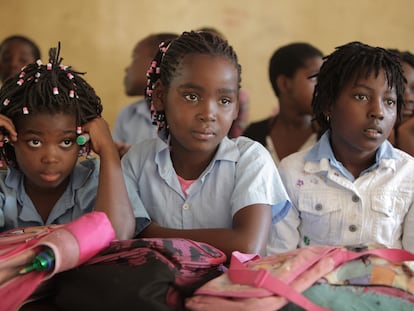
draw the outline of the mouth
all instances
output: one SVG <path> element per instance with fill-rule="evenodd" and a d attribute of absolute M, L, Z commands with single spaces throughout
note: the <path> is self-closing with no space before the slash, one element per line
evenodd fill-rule
<path fill-rule="evenodd" d="M 382 136 L 383 132 L 382 128 L 378 127 L 371 127 L 364 129 L 364 132 L 368 137 L 373 138 L 377 138 Z"/>
<path fill-rule="evenodd" d="M 207 140 L 213 138 L 211 137 L 215 137 L 215 134 L 213 130 L 209 129 L 204 129 L 206 130 L 197 130 L 193 131 L 193 136 L 198 139 L 203 140 Z"/>
<path fill-rule="evenodd" d="M 60 179 L 60 174 L 58 173 L 50 173 L 48 172 L 44 173 L 40 173 L 40 178 L 46 182 L 50 183 L 55 182 Z"/>

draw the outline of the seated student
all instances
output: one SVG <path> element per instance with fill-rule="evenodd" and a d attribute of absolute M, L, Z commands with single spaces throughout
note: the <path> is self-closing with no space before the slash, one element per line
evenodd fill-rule
<path fill-rule="evenodd" d="M 322 63 L 323 54 L 319 49 L 307 43 L 292 43 L 281 47 L 275 51 L 270 60 L 269 65 L 269 79 L 275 94 L 279 101 L 279 110 L 278 114 L 260 121 L 250 124 L 244 132 L 243 135 L 251 138 L 259 142 L 267 148 L 271 154 L 276 165 L 279 165 L 281 159 L 294 152 L 308 148 L 316 142 L 317 138 L 312 122 L 312 110 L 311 105 L 312 97 L 316 80 L 315 74 L 317 74 Z"/>
<path fill-rule="evenodd" d="M 140 99 L 122 109 L 119 113 L 115 121 L 114 129 L 112 135 L 119 151 L 121 157 L 126 153 L 132 144 L 135 144 L 144 140 L 157 137 L 157 128 L 153 124 L 149 105 L 144 98 Z M 125 92 L 127 96 L 144 96 L 147 83 L 147 79 L 146 74 L 152 60 L 158 49 L 159 44 L 164 41 L 171 40 L 179 36 L 173 33 L 158 33 L 151 34 L 139 41 L 135 46 L 133 51 L 131 64 L 126 69 L 126 75 L 124 80 Z"/>
<path fill-rule="evenodd" d="M 17 227 L 36 226 L 67 223 L 93 210 L 105 212 L 112 224 L 118 239 L 132 238 L 141 229 L 146 216 L 144 210 L 142 217 L 137 213 L 137 232 L 133 214 L 126 190 L 118 153 L 113 143 L 108 125 L 101 116 L 102 108 L 100 99 L 90 85 L 81 77 L 81 73 L 73 71 L 70 67 L 62 65 L 58 47 L 50 50 L 50 62 L 44 65 L 40 60 L 27 66 L 17 75 L 8 79 L 0 90 L 0 148 L 2 159 L 8 162 L 8 170 L 0 172 L 0 231 Z M 83 150 L 77 143 L 77 136 L 86 132 L 91 140 L 84 146 L 89 146 L 99 155 L 101 159 L 88 159 L 78 164 L 79 152 Z"/>
<path fill-rule="evenodd" d="M 41 53 L 39 47 L 30 39 L 24 36 L 18 35 L 14 35 L 6 38 L 0 43 L 0 85 L 2 84 L 9 78 L 16 75 L 25 66 L 30 63 L 32 63 L 41 58 Z"/>
<path fill-rule="evenodd" d="M 313 100 L 313 111 L 323 133 L 318 143 L 309 150 L 295 153 L 282 160 L 279 167 L 279 171 L 292 202 L 292 207 L 285 219 L 275 225 L 268 249 L 268 253 L 277 253 L 307 245 L 336 245 L 377 244 L 414 251 L 414 173 L 414 159 L 404 152 L 393 147 L 387 139 L 402 110 L 404 86 L 404 76 L 397 56 L 389 51 L 357 42 L 352 42 L 337 48 L 325 61 L 320 70 Z"/>
<path fill-rule="evenodd" d="M 151 219 L 151 224 L 143 230 L 140 237 L 168 237 L 185 238 L 208 243 L 222 250 L 229 256 L 233 250 L 250 253 L 264 251 L 271 223 L 283 218 L 290 205 L 276 168 L 268 152 L 259 144 L 242 136 L 231 141 L 226 135 L 238 113 L 238 95 L 241 77 L 241 69 L 234 51 L 225 40 L 208 32 L 193 32 L 185 32 L 176 39 L 162 46 L 149 71 L 148 100 L 153 104 L 154 118 L 159 124 L 159 138 L 144 142 L 145 148 L 138 144 L 132 147 L 122 158 L 122 165 L 132 205 L 140 208 L 145 207 Z"/>
<path fill-rule="evenodd" d="M 397 50 L 390 50 L 393 52 L 398 54 L 403 70 L 406 81 L 404 95 L 404 107 L 403 105 L 401 120 L 396 125 L 389 139 L 394 146 L 414 156 L 414 56 L 411 52 L 407 51 L 402 52 Z"/>

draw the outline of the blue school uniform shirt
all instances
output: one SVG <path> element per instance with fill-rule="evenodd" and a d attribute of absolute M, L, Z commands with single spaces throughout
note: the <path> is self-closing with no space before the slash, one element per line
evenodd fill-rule
<path fill-rule="evenodd" d="M 242 208 L 254 204 L 267 204 L 272 205 L 273 223 L 284 217 L 290 207 L 290 202 L 273 161 L 268 152 L 262 145 L 247 138 L 241 137 L 231 140 L 225 137 L 221 143 L 212 161 L 201 175 L 187 190 L 187 196 L 183 193 L 176 173 L 173 167 L 168 144 L 159 138 L 152 140 L 148 140 L 132 147 L 122 159 L 122 164 L 128 191 L 131 202 L 136 208 L 145 207 L 150 217 L 161 226 L 178 229 L 215 228 L 231 228 L 233 216 Z"/>
<path fill-rule="evenodd" d="M 112 134 L 114 141 L 119 141 L 130 144 L 135 144 L 144 140 L 157 137 L 157 127 L 152 123 L 151 112 L 144 98 L 122 109 L 119 113 L 115 122 L 114 129 Z"/>
<path fill-rule="evenodd" d="M 99 176 L 99 159 L 88 159 L 76 164 L 71 175 L 69 184 L 63 194 L 56 203 L 45 223 L 41 218 L 27 194 L 24 187 L 24 175 L 18 170 L 10 167 L 6 170 L 0 172 L 0 231 L 6 230 L 18 227 L 36 226 L 40 226 L 52 224 L 62 224 L 70 222 L 87 213 L 93 211 L 95 207 Z M 137 225 L 136 230 L 137 234 L 149 223 L 147 215 L 144 210 L 140 212 L 134 210 Z"/>
<path fill-rule="evenodd" d="M 335 158 L 329 140 L 330 132 L 326 132 L 321 138 L 317 144 L 308 151 L 295 153 L 283 160 L 278 168 L 282 179 L 292 202 L 292 207 L 285 219 L 274 226 L 268 247 L 268 253 L 278 253 L 299 247 L 316 244 L 328 245 L 382 244 L 388 247 L 403 248 L 414 252 L 414 158 L 407 154 L 395 148 L 386 140 L 377 150 L 375 163 L 356 178 Z"/>

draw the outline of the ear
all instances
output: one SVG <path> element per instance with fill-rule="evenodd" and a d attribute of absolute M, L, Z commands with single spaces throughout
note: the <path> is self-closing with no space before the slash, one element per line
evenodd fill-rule
<path fill-rule="evenodd" d="M 286 93 L 289 88 L 290 82 L 289 78 L 284 75 L 279 75 L 276 79 L 276 83 L 280 92 L 280 94 Z"/>
<path fill-rule="evenodd" d="M 153 105 L 157 112 L 158 111 L 164 111 L 165 109 L 165 103 L 166 89 L 160 80 L 158 80 L 155 84 L 153 89 L 152 102 Z"/>

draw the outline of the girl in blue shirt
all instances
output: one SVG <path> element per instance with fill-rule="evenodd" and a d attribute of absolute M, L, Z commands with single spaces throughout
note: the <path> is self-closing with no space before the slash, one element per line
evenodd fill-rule
<path fill-rule="evenodd" d="M 268 152 L 258 143 L 244 137 L 231 140 L 226 136 L 238 113 L 238 99 L 241 77 L 241 69 L 234 51 L 225 40 L 209 32 L 184 32 L 181 36 L 167 44 L 162 45 L 149 70 L 147 96 L 154 110 L 154 119 L 159 126 L 159 138 L 148 140 L 131 148 L 122 160 L 123 168 L 132 205 L 138 208 L 145 207 L 152 222 L 142 233 L 141 237 L 180 237 L 209 243 L 223 250 L 228 256 L 235 250 L 248 253 L 261 252 L 266 245 L 270 225 L 285 215 L 289 207 L 289 201 L 275 166 Z"/>
<path fill-rule="evenodd" d="M 32 226 L 67 223 L 92 210 L 105 212 L 113 225 L 117 238 L 124 239 L 134 236 L 135 226 L 133 213 L 128 199 L 118 154 L 112 140 L 109 128 L 101 117 L 102 107 L 100 100 L 91 86 L 76 72 L 70 67 L 62 65 L 59 53 L 60 47 L 50 50 L 50 59 L 48 64 L 44 64 L 39 60 L 26 66 L 15 76 L 7 80 L 0 90 L 0 148 L 3 162 L 7 163 L 7 170 L 0 171 L 0 231 L 16 227 Z M 76 143 L 78 135 L 88 133 L 91 141 L 86 144 L 100 155 L 100 159 L 88 159 L 78 164 L 78 155 L 83 148 Z"/>

